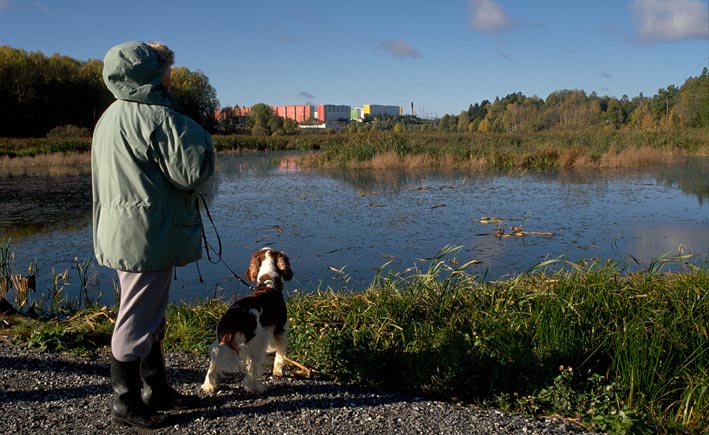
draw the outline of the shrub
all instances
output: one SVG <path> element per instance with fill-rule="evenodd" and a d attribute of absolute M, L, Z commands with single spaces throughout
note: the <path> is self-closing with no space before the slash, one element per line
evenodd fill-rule
<path fill-rule="evenodd" d="M 52 128 L 46 135 L 49 138 L 66 138 L 87 137 L 91 137 L 92 135 L 90 131 L 86 128 L 73 125 L 63 125 Z"/>

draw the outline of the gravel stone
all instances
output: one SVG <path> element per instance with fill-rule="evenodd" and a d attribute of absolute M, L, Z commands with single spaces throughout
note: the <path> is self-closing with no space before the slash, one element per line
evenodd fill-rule
<path fill-rule="evenodd" d="M 64 435 L 153 433 L 158 434 L 219 434 L 228 433 L 273 435 L 442 434 L 497 434 L 550 435 L 591 434 L 560 419 L 537 419 L 493 410 L 447 403 L 397 393 L 374 391 L 322 381 L 290 377 L 274 378 L 264 374 L 263 381 L 268 390 L 264 395 L 248 394 L 240 385 L 238 373 L 228 375 L 222 391 L 213 397 L 203 397 L 203 408 L 170 413 L 176 418 L 174 426 L 148 431 L 111 425 L 110 418 L 111 393 L 108 349 L 102 349 L 87 357 L 39 352 L 16 346 L 6 337 L 0 337 L 0 406 L 2 418 L 0 425 L 4 434 L 60 434 Z M 176 353 L 166 353 L 168 374 L 174 387 L 183 392 L 194 394 L 198 392 L 208 365 L 207 357 Z"/>

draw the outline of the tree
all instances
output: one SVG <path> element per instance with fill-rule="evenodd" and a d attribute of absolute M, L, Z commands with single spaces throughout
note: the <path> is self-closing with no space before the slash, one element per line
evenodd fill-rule
<path fill-rule="evenodd" d="M 529 108 L 525 105 L 517 103 L 513 103 L 508 105 L 503 116 L 504 131 L 511 132 L 523 131 L 528 129 L 528 125 L 531 115 Z"/>
<path fill-rule="evenodd" d="M 289 118 L 285 118 L 283 122 L 282 131 L 285 134 L 295 134 L 299 132 L 299 128 L 298 123 L 294 120 Z"/>
<path fill-rule="evenodd" d="M 679 90 L 675 85 L 671 85 L 664 89 L 659 89 L 658 94 L 654 96 L 651 107 L 655 121 L 660 125 L 668 126 L 670 111 L 674 109 L 675 103 Z"/>
<path fill-rule="evenodd" d="M 219 102 L 216 96 L 216 91 L 211 85 L 206 75 L 200 71 L 193 72 L 184 67 L 177 67 L 172 69 L 171 74 L 171 92 L 176 101 L 177 109 L 197 122 L 205 128 L 211 131 L 215 130 L 217 126 L 215 117 L 215 113 L 219 106 Z"/>
<path fill-rule="evenodd" d="M 505 131 L 503 119 L 507 105 L 515 101 L 506 97 L 505 99 L 496 98 L 494 102 L 489 106 L 485 118 L 487 124 L 485 125 L 486 131 L 498 133 Z"/>
<path fill-rule="evenodd" d="M 458 117 L 457 127 L 457 131 L 460 132 L 467 132 L 468 130 L 468 126 L 470 123 L 470 119 L 467 111 L 462 111 Z"/>
<path fill-rule="evenodd" d="M 217 118 L 217 122 L 223 134 L 232 134 L 236 132 L 238 125 L 238 119 L 234 111 L 234 107 L 227 106 L 219 110 Z"/>
<path fill-rule="evenodd" d="M 98 117 L 114 99 L 103 83 L 102 74 L 102 62 L 97 60 L 82 62 L 69 57 L 56 54 L 48 57 L 40 52 L 30 52 L 5 46 L 0 46 L 0 110 L 3 114 L 0 120 L 0 136 L 11 137 L 43 136 L 54 127 L 65 125 L 73 125 L 83 128 L 92 129 Z"/>
<path fill-rule="evenodd" d="M 278 116 L 272 116 L 269 120 L 267 124 L 268 130 L 272 133 L 278 133 L 282 132 L 284 123 L 284 119 L 282 117 Z"/>
<path fill-rule="evenodd" d="M 272 107 L 262 103 L 258 103 L 251 107 L 249 119 L 247 125 L 252 131 L 252 133 L 265 134 L 270 134 L 269 123 L 274 116 Z"/>
<path fill-rule="evenodd" d="M 478 123 L 484 119 L 487 113 L 488 107 L 491 103 L 487 100 L 483 100 L 481 103 L 477 103 L 474 105 L 471 104 L 468 109 L 468 116 L 471 121 L 477 121 Z"/>
<path fill-rule="evenodd" d="M 490 123 L 487 117 L 486 117 L 478 123 L 477 131 L 484 132 L 486 133 L 491 131 Z"/>
<path fill-rule="evenodd" d="M 88 127 L 92 129 L 105 109 L 114 101 L 114 97 L 105 85 L 102 76 L 103 64 L 102 60 L 92 59 L 83 64 L 79 70 L 79 78 L 81 82 L 80 91 L 82 95 L 82 108 L 89 123 Z"/>
<path fill-rule="evenodd" d="M 709 70 L 705 67 L 699 77 L 690 78 L 686 80 L 679 93 L 677 101 L 676 113 L 682 125 L 690 127 L 705 127 L 709 126 Z"/>

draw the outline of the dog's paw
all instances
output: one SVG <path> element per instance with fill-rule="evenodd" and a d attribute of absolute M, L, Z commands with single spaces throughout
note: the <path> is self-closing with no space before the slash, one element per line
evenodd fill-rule
<path fill-rule="evenodd" d="M 201 389 L 202 392 L 208 395 L 214 395 L 217 391 L 218 390 L 217 386 L 208 382 L 206 382 L 202 384 Z"/>
<path fill-rule="evenodd" d="M 261 394 L 266 391 L 266 387 L 258 383 L 244 383 L 244 387 L 246 391 L 252 394 Z"/>

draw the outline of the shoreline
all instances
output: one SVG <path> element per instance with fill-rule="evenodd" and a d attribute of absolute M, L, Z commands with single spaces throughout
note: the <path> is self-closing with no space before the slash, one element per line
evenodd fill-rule
<path fill-rule="evenodd" d="M 669 164 L 690 157 L 709 158 L 709 128 L 685 129 L 550 131 L 519 133 L 394 132 L 388 131 L 373 131 L 358 133 L 318 134 L 299 134 L 287 136 L 212 135 L 216 153 L 302 150 L 310 152 L 298 158 L 296 162 L 304 168 L 370 169 L 375 170 L 436 168 L 441 169 L 463 169 L 487 172 L 516 170 L 523 171 L 544 171 L 626 169 Z M 0 176 L 82 175 L 90 173 L 91 138 L 46 139 L 22 139 L 0 138 Z"/>
<path fill-rule="evenodd" d="M 573 150 L 562 154 L 559 159 L 563 164 L 549 168 L 529 168 L 521 162 L 531 156 L 523 154 L 519 155 L 520 163 L 509 165 L 504 168 L 491 167 L 488 161 L 482 158 L 457 161 L 451 156 L 439 156 L 424 154 L 397 156 L 392 153 L 379 154 L 366 161 L 351 160 L 344 164 L 344 169 L 391 170 L 417 170 L 429 168 L 457 170 L 468 170 L 485 173 L 495 172 L 503 169 L 525 171 L 598 171 L 622 169 L 637 169 L 645 167 L 662 166 L 683 163 L 689 158 L 707 158 L 702 154 L 673 153 L 669 150 L 645 147 L 638 149 L 627 149 L 615 154 L 604 155 L 597 159 L 591 159 L 585 156 L 572 156 Z M 0 157 L 0 178 L 27 177 L 43 177 L 86 176 L 91 174 L 91 154 L 84 152 L 62 153 L 42 154 L 31 157 L 24 156 L 11 158 L 6 156 Z M 318 162 L 318 152 L 298 158 L 297 163 L 304 167 L 329 169 L 342 168 L 343 164 L 339 162 Z M 233 153 L 228 150 L 217 153 Z"/>

